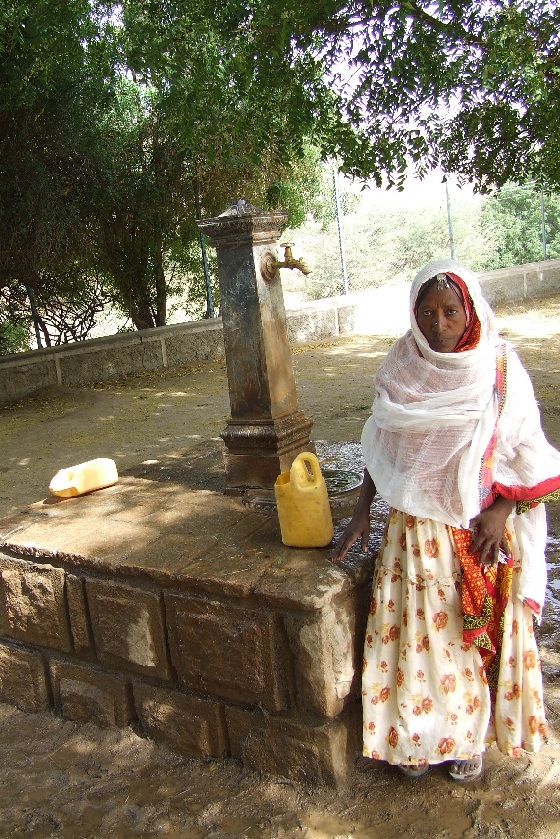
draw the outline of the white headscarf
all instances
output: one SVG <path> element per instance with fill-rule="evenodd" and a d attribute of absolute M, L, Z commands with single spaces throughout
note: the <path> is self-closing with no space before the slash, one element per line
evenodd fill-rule
<path fill-rule="evenodd" d="M 495 427 L 498 406 L 495 391 L 497 330 L 492 312 L 483 298 L 475 274 L 454 261 L 446 260 L 431 263 L 421 270 L 413 282 L 410 295 L 411 329 L 390 350 L 376 377 L 376 398 L 362 437 L 366 465 L 381 495 L 391 506 L 418 516 L 436 519 L 450 525 L 468 527 L 470 520 L 480 511 L 477 478 L 482 457 Z M 481 337 L 475 349 L 454 353 L 441 353 L 431 350 L 417 323 L 414 311 L 419 291 L 427 280 L 441 272 L 450 272 L 460 277 L 466 285 L 481 324 Z"/>
<path fill-rule="evenodd" d="M 362 434 L 362 446 L 366 465 L 379 493 L 390 506 L 419 517 L 431 518 L 452 526 L 468 528 L 470 521 L 481 511 L 479 480 L 482 458 L 497 427 L 493 481 L 507 487 L 534 487 L 551 476 L 560 476 L 560 455 L 546 440 L 540 426 L 540 416 L 529 377 L 514 351 L 499 338 L 493 314 L 483 297 L 477 276 L 452 259 L 429 263 L 418 274 L 411 285 L 410 302 L 411 329 L 391 348 L 376 377 L 376 398 Z M 455 274 L 465 283 L 481 325 L 480 340 L 475 348 L 454 353 L 437 353 L 430 348 L 416 321 L 415 306 L 421 286 L 438 273 Z M 546 538 L 546 516 L 543 504 L 515 518 L 515 528 L 523 557 L 522 585 L 523 597 L 542 605 L 546 580 L 544 553 Z M 496 383 L 496 353 L 505 351 L 507 356 L 506 396 L 499 422 Z"/>

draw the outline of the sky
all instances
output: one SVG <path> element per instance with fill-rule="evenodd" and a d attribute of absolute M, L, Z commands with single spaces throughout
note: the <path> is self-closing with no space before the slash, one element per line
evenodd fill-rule
<path fill-rule="evenodd" d="M 401 207 L 416 208 L 426 207 L 439 208 L 445 208 L 447 203 L 447 196 L 442 172 L 435 170 L 421 180 L 417 177 L 411 176 L 407 178 L 403 191 L 380 189 L 373 185 L 361 192 L 361 185 L 357 182 L 345 181 L 344 189 L 361 193 L 363 202 L 365 206 L 373 204 L 378 208 L 391 209 L 397 209 Z M 481 201 L 481 196 L 474 193 L 472 187 L 468 184 L 459 186 L 454 176 L 448 176 L 448 189 L 451 206 L 455 202 Z"/>

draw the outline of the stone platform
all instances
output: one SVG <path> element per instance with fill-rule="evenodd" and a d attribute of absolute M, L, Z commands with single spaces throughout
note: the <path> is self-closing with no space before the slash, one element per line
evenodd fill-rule
<path fill-rule="evenodd" d="M 311 783 L 342 784 L 361 744 L 360 680 L 363 633 L 367 612 L 373 555 L 356 552 L 336 567 L 330 560 L 332 549 L 294 549 L 283 546 L 276 514 L 254 497 L 225 495 L 222 450 L 214 441 L 184 455 L 146 462 L 122 475 L 117 485 L 76 499 L 48 498 L 0 522 L 0 699 L 28 712 L 50 709 L 68 719 L 108 726 L 135 726 L 140 732 L 194 758 L 229 755 L 258 770 Z M 332 500 L 334 523 L 349 515 L 355 499 L 351 493 Z"/>

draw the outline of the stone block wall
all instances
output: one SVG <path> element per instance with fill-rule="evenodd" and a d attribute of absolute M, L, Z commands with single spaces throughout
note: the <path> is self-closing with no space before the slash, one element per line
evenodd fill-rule
<path fill-rule="evenodd" d="M 359 687 L 362 636 L 369 592 L 365 573 L 355 582 L 333 566 L 326 570 L 330 582 L 319 579 L 320 596 L 289 595 L 276 584 L 261 583 L 248 593 L 243 586 L 236 595 L 230 586 L 203 585 L 193 577 L 148 570 L 106 569 L 80 557 L 4 546 L 0 554 L 0 699 L 30 713 L 48 710 L 80 723 L 88 721 L 104 727 L 133 725 L 144 735 L 163 742 L 190 758 L 231 755 L 252 768 L 305 782 L 342 785 L 359 749 L 361 717 Z"/>

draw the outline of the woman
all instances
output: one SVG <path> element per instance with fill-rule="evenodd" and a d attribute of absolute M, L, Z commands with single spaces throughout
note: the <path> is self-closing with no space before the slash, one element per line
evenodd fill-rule
<path fill-rule="evenodd" d="M 543 501 L 560 495 L 560 455 L 545 439 L 531 383 L 514 350 L 499 338 L 493 315 L 472 272 L 452 260 L 428 264 L 413 280 L 410 299 L 411 330 L 395 343 L 378 371 L 373 411 L 363 430 L 364 480 L 354 514 L 339 542 L 334 560 L 343 558 L 357 538 L 365 552 L 368 544 L 371 504 L 377 492 L 391 507 L 376 568 L 364 650 L 363 675 L 364 755 L 398 765 L 407 777 L 419 777 L 433 764 L 450 761 L 449 775 L 460 782 L 479 776 L 485 745 L 495 739 L 501 751 L 513 756 L 539 748 L 546 731 L 541 677 L 532 619 L 540 617 L 546 582 L 545 558 L 546 520 Z"/>

